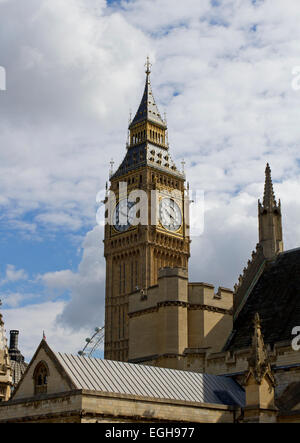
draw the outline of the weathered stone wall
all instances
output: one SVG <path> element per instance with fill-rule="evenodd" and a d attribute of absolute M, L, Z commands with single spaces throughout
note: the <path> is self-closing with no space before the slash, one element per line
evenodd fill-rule
<path fill-rule="evenodd" d="M 212 422 L 233 422 L 234 418 L 234 411 L 229 407 L 221 405 L 212 405 L 172 400 L 146 399 L 142 397 L 132 396 L 131 397 L 118 395 L 90 394 L 88 395 L 83 395 L 83 409 L 87 414 L 92 413 L 105 417 L 109 417 L 119 419 L 123 417 L 124 421 L 133 420 L 140 421 L 162 421 L 207 423 Z"/>
<path fill-rule="evenodd" d="M 165 400 L 145 398 L 136 396 L 129 396 L 118 394 L 109 394 L 84 391 L 63 394 L 42 399 L 36 398 L 26 399 L 0 404 L 0 422 L 20 422 L 75 423 L 80 422 L 84 423 L 101 422 L 155 422 L 159 421 L 182 422 L 215 423 L 231 423 L 240 412 L 230 407 L 219 405 L 202 404 L 176 400 Z"/>
<path fill-rule="evenodd" d="M 82 397 L 80 392 L 71 393 L 63 393 L 45 398 L 34 397 L 1 403 L 0 404 L 0 423 L 9 421 L 18 422 L 78 422 L 82 408 Z"/>

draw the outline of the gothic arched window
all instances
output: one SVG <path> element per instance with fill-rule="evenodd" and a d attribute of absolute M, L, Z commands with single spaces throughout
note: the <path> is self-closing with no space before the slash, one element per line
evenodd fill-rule
<path fill-rule="evenodd" d="M 34 386 L 35 394 L 46 393 L 47 393 L 47 389 L 49 373 L 48 367 L 45 362 L 41 361 L 42 362 L 39 362 L 35 369 L 33 377 L 34 381 Z"/>

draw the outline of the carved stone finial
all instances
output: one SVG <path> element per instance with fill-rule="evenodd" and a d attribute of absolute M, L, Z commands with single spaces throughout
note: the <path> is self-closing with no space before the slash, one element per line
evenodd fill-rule
<path fill-rule="evenodd" d="M 252 348 L 250 357 L 248 361 L 249 365 L 249 371 L 247 375 L 247 379 L 251 373 L 258 384 L 261 384 L 262 380 L 267 375 L 274 387 L 275 385 L 275 380 L 271 370 L 270 361 L 264 342 L 261 330 L 261 323 L 260 318 L 258 313 L 256 313 L 253 321 L 254 325 L 254 333 L 252 339 Z"/>
<path fill-rule="evenodd" d="M 245 423 L 249 422 L 254 423 L 268 423 L 277 421 L 278 410 L 275 405 L 275 388 L 276 382 L 271 367 L 269 355 L 264 342 L 261 330 L 261 321 L 258 313 L 256 313 L 254 319 L 254 332 L 252 340 L 252 347 L 250 357 L 248 360 L 248 370 L 244 378 L 244 382 L 246 398 L 246 402 L 244 410 L 243 421 Z"/>
<path fill-rule="evenodd" d="M 273 189 L 273 185 L 271 175 L 271 169 L 269 165 L 269 163 L 268 162 L 266 167 L 265 174 L 265 186 L 264 191 L 263 204 L 264 208 L 272 208 L 276 206 L 276 202 L 274 193 Z"/>

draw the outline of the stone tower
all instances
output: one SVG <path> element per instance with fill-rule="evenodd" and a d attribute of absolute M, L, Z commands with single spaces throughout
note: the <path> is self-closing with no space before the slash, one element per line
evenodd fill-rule
<path fill-rule="evenodd" d="M 275 198 L 271 176 L 271 170 L 269 164 L 267 164 L 265 172 L 265 184 L 263 202 L 258 201 L 259 234 L 259 243 L 262 247 L 265 258 L 270 259 L 279 253 L 283 251 L 282 221 L 281 208 L 280 199 L 278 205 Z"/>
<path fill-rule="evenodd" d="M 110 218 L 105 227 L 104 252 L 106 260 L 105 352 L 105 358 L 122 361 L 128 361 L 128 310 L 129 294 L 138 291 L 146 296 L 147 289 L 157 283 L 159 269 L 163 267 L 182 267 L 187 269 L 190 252 L 190 243 L 186 221 L 185 177 L 184 172 L 178 170 L 170 155 L 168 143 L 166 122 L 161 116 L 154 99 L 150 82 L 150 64 L 147 58 L 145 88 L 140 105 L 135 116 L 129 125 L 129 135 L 126 155 L 118 169 L 111 173 L 109 195 L 115 195 L 115 202 Z M 142 196 L 134 191 L 143 191 Z"/>
<path fill-rule="evenodd" d="M 282 219 L 281 210 L 281 201 L 276 202 L 271 175 L 271 170 L 268 163 L 265 170 L 265 181 L 263 201 L 262 203 L 258 199 L 258 227 L 259 239 L 255 251 L 252 252 L 252 256 L 242 273 L 239 277 L 238 282 L 234 287 L 234 304 L 233 311 L 235 320 L 246 302 L 251 288 L 253 288 L 262 274 L 268 261 L 274 259 L 276 255 L 283 251 Z"/>

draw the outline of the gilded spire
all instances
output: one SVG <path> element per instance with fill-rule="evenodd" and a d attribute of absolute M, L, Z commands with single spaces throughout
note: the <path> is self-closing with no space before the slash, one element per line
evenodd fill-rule
<path fill-rule="evenodd" d="M 142 99 L 140 105 L 136 114 L 129 126 L 129 130 L 130 129 L 137 124 L 143 122 L 148 121 L 153 123 L 166 130 L 166 124 L 161 116 L 157 106 L 154 99 L 151 87 L 150 79 L 151 67 L 152 66 L 150 62 L 149 57 L 148 57 L 145 65 L 146 69 L 145 74 L 146 72 L 146 80 L 145 87 Z"/>
<path fill-rule="evenodd" d="M 143 166 L 150 166 L 184 179 L 184 174 L 178 170 L 168 151 L 169 147 L 167 125 L 166 119 L 161 116 L 153 96 L 150 82 L 151 64 L 148 56 L 145 66 L 146 80 L 143 96 L 138 109 L 133 119 L 130 118 L 129 122 L 127 144 L 126 143 L 127 152 L 123 161 L 116 171 L 111 170 L 110 176 L 110 180 L 117 178 Z"/>
<path fill-rule="evenodd" d="M 277 206 L 274 193 L 272 180 L 271 175 L 271 169 L 269 165 L 269 163 L 268 162 L 266 167 L 265 174 L 265 185 L 264 189 L 263 206 L 270 209 Z"/>

